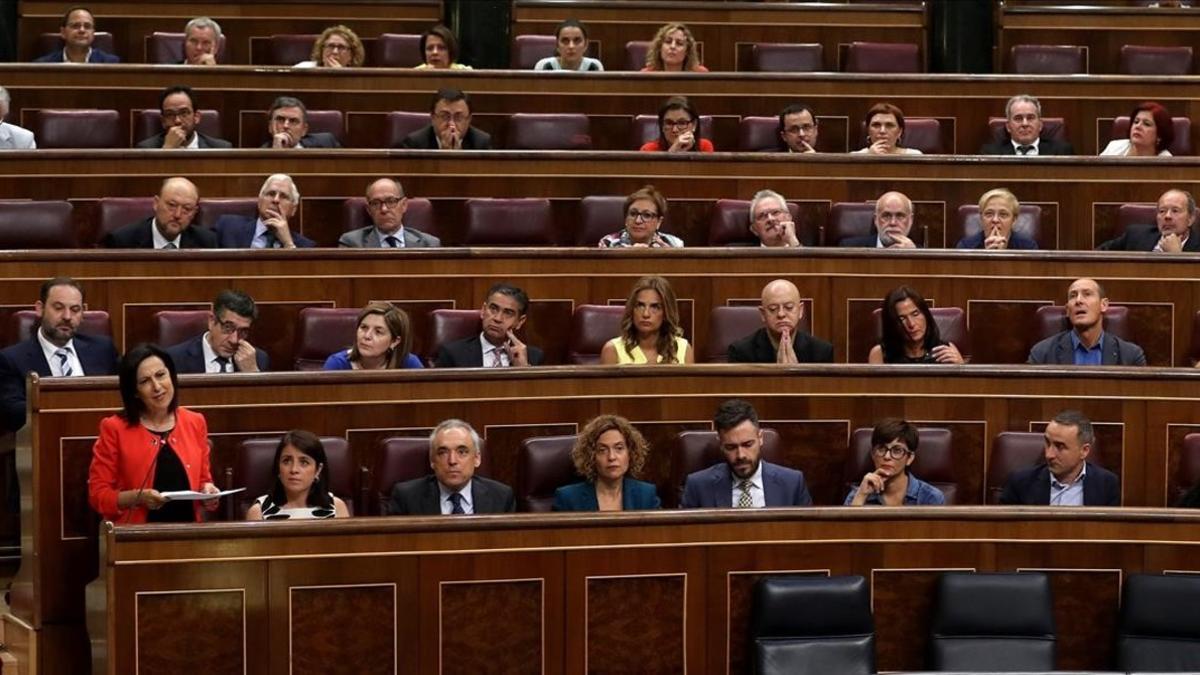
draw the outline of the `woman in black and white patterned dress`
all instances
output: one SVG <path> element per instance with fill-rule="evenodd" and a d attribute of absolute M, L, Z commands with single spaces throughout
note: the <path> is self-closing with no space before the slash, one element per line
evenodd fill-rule
<path fill-rule="evenodd" d="M 329 491 L 330 477 L 325 450 L 319 438 L 313 433 L 303 430 L 292 430 L 283 435 L 277 447 L 273 464 L 276 473 L 273 487 L 268 494 L 260 496 L 246 513 L 246 520 L 320 519 L 350 516 L 346 504 Z"/>

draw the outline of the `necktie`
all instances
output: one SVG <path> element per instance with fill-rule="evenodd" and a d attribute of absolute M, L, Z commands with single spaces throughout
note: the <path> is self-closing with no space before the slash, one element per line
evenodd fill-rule
<path fill-rule="evenodd" d="M 462 495 L 456 492 L 451 494 L 449 498 L 452 504 L 451 514 L 465 514 L 462 505 Z"/>
<path fill-rule="evenodd" d="M 1021 155 L 1028 155 L 1032 151 L 1033 147 L 1032 145 L 1019 145 L 1017 149 Z"/>
<path fill-rule="evenodd" d="M 71 351 L 69 348 L 64 347 L 58 349 L 54 352 L 54 356 L 59 359 L 61 376 L 71 376 L 73 372 L 70 359 Z"/>
<path fill-rule="evenodd" d="M 215 359 L 221 369 L 217 372 L 225 373 L 232 372 L 232 369 L 230 367 L 230 359 L 227 357 L 219 356 Z"/>
<path fill-rule="evenodd" d="M 746 479 L 740 481 L 738 485 L 740 492 L 736 508 L 753 508 L 753 498 L 750 490 L 752 484 L 750 480 Z"/>
<path fill-rule="evenodd" d="M 399 239 L 393 235 L 387 235 L 384 240 L 388 247 L 395 248 L 399 247 Z"/>
<path fill-rule="evenodd" d="M 278 240 L 274 233 L 269 230 L 265 233 L 265 248 L 278 248 L 279 244 Z"/>
<path fill-rule="evenodd" d="M 494 348 L 491 352 L 493 361 L 490 367 L 503 367 L 503 364 L 501 352 L 499 348 Z"/>
<path fill-rule="evenodd" d="M 163 247 L 164 250 L 174 250 L 178 248 L 173 242 L 167 242 Z"/>

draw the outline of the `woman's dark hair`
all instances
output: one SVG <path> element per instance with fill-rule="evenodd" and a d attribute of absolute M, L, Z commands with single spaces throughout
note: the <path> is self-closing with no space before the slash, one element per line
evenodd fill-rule
<path fill-rule="evenodd" d="M 279 477 L 279 464 L 283 449 L 289 445 L 315 461 L 317 465 L 317 475 L 309 489 L 306 502 L 307 506 L 330 508 L 334 507 L 329 488 L 330 482 L 330 472 L 325 451 L 321 439 L 311 432 L 297 429 L 286 432 L 278 442 L 271 468 L 273 479 L 273 486 L 270 493 L 271 501 L 282 508 L 287 502 L 287 496 L 282 482 Z"/>
<path fill-rule="evenodd" d="M 1163 105 L 1152 101 L 1146 101 L 1136 106 L 1130 114 L 1130 133 L 1132 132 L 1133 122 L 1139 112 L 1149 112 L 1154 119 L 1156 130 L 1156 151 L 1160 152 L 1170 146 L 1174 139 L 1174 126 L 1169 112 Z"/>
<path fill-rule="evenodd" d="M 568 18 L 558 24 L 555 30 L 555 36 L 556 44 L 562 32 L 565 28 L 576 28 L 580 30 L 586 45 L 588 37 L 588 32 L 584 24 L 578 20 L 573 18 Z"/>
<path fill-rule="evenodd" d="M 425 63 L 426 54 L 425 50 L 427 41 L 430 36 L 435 36 L 441 39 L 446 46 L 449 58 L 449 62 L 451 65 L 457 62 L 459 52 L 457 39 L 452 31 L 444 25 L 439 24 L 432 27 L 421 35 L 419 42 L 420 56 L 422 63 Z"/>
<path fill-rule="evenodd" d="M 890 103 L 882 102 L 874 105 L 868 110 L 863 119 L 864 127 L 867 139 L 867 145 L 870 146 L 870 125 L 873 117 L 877 115 L 890 115 L 894 116 L 901 133 L 897 143 L 897 147 L 902 147 L 904 139 L 905 123 L 904 115 L 900 108 Z"/>
<path fill-rule="evenodd" d="M 923 315 L 926 323 L 926 327 L 923 345 L 927 353 L 942 343 L 939 330 L 926 301 L 915 289 L 907 286 L 900 286 L 885 296 L 881 304 L 882 316 L 882 348 L 885 363 L 903 362 L 906 358 L 905 347 L 907 343 L 907 337 L 902 329 L 899 315 L 896 309 L 898 303 L 907 299 L 912 301 Z"/>
<path fill-rule="evenodd" d="M 699 151 L 701 135 L 700 118 L 696 108 L 686 96 L 674 96 L 666 100 L 660 108 L 657 115 L 659 136 L 658 141 L 660 150 L 665 151 L 671 146 L 666 139 L 663 129 L 665 115 L 672 110 L 683 110 L 687 112 L 694 124 L 693 133 L 695 140 L 690 151 Z"/>
<path fill-rule="evenodd" d="M 169 404 L 169 411 L 174 412 L 178 406 L 178 377 L 175 365 L 171 356 L 155 344 L 143 343 L 134 347 L 124 354 L 118 365 L 119 387 L 123 405 L 121 415 L 130 427 L 139 425 L 141 416 L 145 409 L 145 405 L 138 394 L 137 371 L 142 362 L 148 358 L 158 357 L 168 370 L 173 388 L 172 398 Z"/>

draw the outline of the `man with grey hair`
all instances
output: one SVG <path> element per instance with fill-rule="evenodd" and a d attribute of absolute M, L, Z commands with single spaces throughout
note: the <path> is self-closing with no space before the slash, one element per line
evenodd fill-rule
<path fill-rule="evenodd" d="M 4 88 L 0 86 L 0 149 L 36 149 L 36 141 L 33 133 L 27 129 L 3 121 L 7 116 L 10 110 L 11 98 L 9 92 Z"/>
<path fill-rule="evenodd" d="M 384 504 L 385 515 L 445 515 L 502 513 L 516 511 L 513 490 L 503 483 L 474 475 L 481 462 L 482 440 L 470 424 L 459 419 L 449 419 L 439 423 L 430 436 L 430 464 L 434 474 L 394 484 L 388 502 Z"/>
<path fill-rule="evenodd" d="M 307 248 L 315 246 L 315 242 L 289 229 L 288 219 L 299 210 L 300 193 L 291 177 L 285 174 L 275 174 L 268 177 L 260 189 L 257 205 L 258 217 L 254 218 L 233 214 L 222 215 L 213 226 L 217 234 L 219 248 Z"/>
<path fill-rule="evenodd" d="M 843 238 L 838 245 L 844 247 L 908 249 L 916 248 L 916 245 L 909 236 L 913 223 L 913 207 L 910 199 L 901 192 L 893 191 L 882 194 L 876 202 L 874 212 L 875 232 L 866 235 Z"/>
<path fill-rule="evenodd" d="M 300 99 L 290 96 L 281 96 L 275 99 L 267 113 L 268 129 L 271 136 L 261 147 L 279 149 L 302 148 L 340 148 L 341 144 L 333 134 L 326 132 L 309 132 L 306 106 Z"/>
<path fill-rule="evenodd" d="M 1200 236 L 1195 235 L 1195 224 L 1197 219 L 1195 198 L 1188 192 L 1178 189 L 1169 189 L 1160 196 L 1157 202 L 1156 221 L 1154 225 L 1143 223 L 1132 224 L 1119 236 L 1097 245 L 1097 250 L 1140 251 L 1166 253 L 1194 252 L 1200 251 Z"/>
<path fill-rule="evenodd" d="M 216 56 L 220 49 L 222 38 L 222 31 L 220 25 L 214 20 L 208 17 L 198 17 L 192 19 L 186 24 L 184 32 L 183 55 L 182 65 L 195 65 L 212 66 L 217 65 Z"/>
<path fill-rule="evenodd" d="M 1087 460 L 1096 440 L 1092 424 L 1083 413 L 1073 410 L 1059 412 L 1048 424 L 1044 433 L 1044 462 L 1029 468 L 1012 472 L 1007 479 L 1000 497 L 1000 503 L 1007 505 L 1120 506 L 1121 498 L 1120 480 L 1115 474 Z"/>
<path fill-rule="evenodd" d="M 1005 107 L 1006 125 L 1006 133 L 1005 138 L 983 145 L 980 151 L 981 155 L 1012 155 L 1029 156 L 1052 155 L 1073 155 L 1074 151 L 1070 143 L 1042 136 L 1043 128 L 1040 103 L 1037 98 L 1029 95 L 1018 95 L 1009 99 Z"/>
<path fill-rule="evenodd" d="M 762 247 L 783 247 L 798 248 L 802 247 L 796 235 L 796 228 L 786 202 L 782 195 L 767 188 L 758 192 L 752 197 L 749 213 L 751 231 L 758 239 Z"/>

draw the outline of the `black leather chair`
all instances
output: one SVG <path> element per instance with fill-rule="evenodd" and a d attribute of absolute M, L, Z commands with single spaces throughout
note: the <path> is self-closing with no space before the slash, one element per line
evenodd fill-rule
<path fill-rule="evenodd" d="M 1055 630 L 1049 578 L 1042 573 L 967 573 L 949 572 L 938 579 L 932 622 L 931 665 L 934 670 L 955 670 L 967 672 L 977 670 L 1012 672 L 1027 671 L 1052 671 L 1055 667 Z"/>
<path fill-rule="evenodd" d="M 755 585 L 749 640 L 749 655 L 754 673 L 759 675 L 813 673 L 833 673 L 851 675 L 875 673 L 875 641 L 869 589 L 862 576 L 806 577 L 765 577 Z"/>
<path fill-rule="evenodd" d="M 1200 672 L 1200 575 L 1166 575 L 1132 574 L 1125 580 L 1117 640 L 1117 667 L 1123 671 L 1184 672 Z"/>

